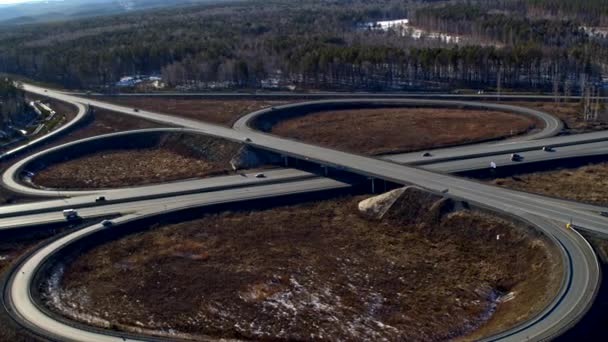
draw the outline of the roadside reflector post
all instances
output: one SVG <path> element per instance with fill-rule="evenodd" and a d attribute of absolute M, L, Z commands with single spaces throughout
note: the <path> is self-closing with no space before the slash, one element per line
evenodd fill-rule
<path fill-rule="evenodd" d="M 367 178 L 371 181 L 371 191 L 373 195 L 375 192 L 375 179 L 372 177 Z"/>
<path fill-rule="evenodd" d="M 573 227 L 572 217 L 570 217 L 569 221 L 570 222 L 566 224 L 566 228 L 568 229 L 572 229 Z"/>

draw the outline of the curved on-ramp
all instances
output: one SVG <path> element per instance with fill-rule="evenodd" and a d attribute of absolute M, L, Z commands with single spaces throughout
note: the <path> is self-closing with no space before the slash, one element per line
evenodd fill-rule
<path fill-rule="evenodd" d="M 39 160 L 47 156 L 60 154 L 73 148 L 78 146 L 93 143 L 98 144 L 102 144 L 107 140 L 113 139 L 117 137 L 130 137 L 158 133 L 197 133 L 197 131 L 180 128 L 157 128 L 153 129 L 149 129 L 114 133 L 91 137 L 67 143 L 41 151 L 16 162 L 6 169 L 2 175 L 2 183 L 7 189 L 21 194 L 33 196 L 48 197 L 64 197 L 98 194 L 109 190 L 83 190 L 73 191 L 57 189 L 40 189 L 29 186 L 20 182 L 20 177 L 23 172 L 28 170 L 28 166 L 34 164 Z"/>
<path fill-rule="evenodd" d="M 563 229 L 563 222 L 574 217 L 591 229 L 606 230 L 608 220 L 576 207 L 560 206 L 554 202 L 523 198 L 517 194 L 474 182 L 409 167 L 377 159 L 355 155 L 289 140 L 258 132 L 247 125 L 250 121 L 272 110 L 254 112 L 238 121 L 234 130 L 184 119 L 175 119 L 170 122 L 220 137 L 244 141 L 251 139 L 251 145 L 287 156 L 304 159 L 348 171 L 401 184 L 414 184 L 435 191 L 443 192 L 448 191 L 452 195 L 480 206 L 519 217 L 532 223 L 558 242 L 562 248 L 566 269 L 562 286 L 559 295 L 542 313 L 519 325 L 492 337 L 489 339 L 515 341 L 545 339 L 558 335 L 577 321 L 592 303 L 599 284 L 599 270 L 596 257 L 588 243 L 575 232 Z M 15 270 L 7 291 L 8 299 L 14 314 L 22 324 L 36 327 L 40 333 L 52 338 L 99 341 L 104 340 L 121 340 L 121 336 L 108 336 L 109 332 L 91 328 L 81 329 L 65 325 L 41 312 L 32 299 L 30 290 L 35 272 L 54 251 L 101 227 L 93 226 L 66 236 L 44 247 L 29 258 Z M 170 116 L 150 112 L 132 113 L 130 109 L 120 107 L 120 112 L 143 117 L 161 122 L 169 120 Z M 151 212 L 142 212 L 121 218 L 119 222 L 136 220 L 142 216 L 159 214 L 164 211 L 156 208 Z M 297 105 L 280 106 L 282 110 L 296 109 Z M 94 106 L 118 107 L 97 102 Z M 65 101 L 67 95 L 52 94 Z M 555 220 L 556 224 L 548 221 Z"/>

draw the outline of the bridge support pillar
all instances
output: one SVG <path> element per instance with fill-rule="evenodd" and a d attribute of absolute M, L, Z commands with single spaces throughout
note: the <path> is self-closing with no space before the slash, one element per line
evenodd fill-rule
<path fill-rule="evenodd" d="M 329 173 L 329 169 L 328 166 L 324 165 L 322 165 L 323 171 L 325 177 L 328 177 Z"/>

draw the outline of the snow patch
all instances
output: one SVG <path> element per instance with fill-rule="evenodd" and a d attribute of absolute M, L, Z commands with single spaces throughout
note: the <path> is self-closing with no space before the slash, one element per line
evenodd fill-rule
<path fill-rule="evenodd" d="M 398 20 L 381 21 L 365 23 L 363 27 L 368 30 L 385 31 L 385 32 L 393 30 L 401 37 L 409 37 L 416 40 L 423 39 L 439 40 L 443 43 L 449 43 L 457 44 L 461 42 L 461 37 L 459 36 L 438 32 L 430 32 L 410 25 L 409 19 L 396 19 Z"/>

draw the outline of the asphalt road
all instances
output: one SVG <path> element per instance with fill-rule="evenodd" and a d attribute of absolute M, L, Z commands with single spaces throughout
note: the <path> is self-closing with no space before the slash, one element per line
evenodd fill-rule
<path fill-rule="evenodd" d="M 494 162 L 498 168 L 515 166 L 557 160 L 608 155 L 608 141 L 584 143 L 573 145 L 567 145 L 559 147 L 555 147 L 552 151 L 543 151 L 542 147 L 529 150 L 508 150 L 505 152 L 500 152 L 496 151 L 494 154 L 475 158 L 459 159 L 441 162 L 423 163 L 419 161 L 414 164 L 428 170 L 453 173 L 458 172 L 472 171 L 490 168 L 490 163 Z M 511 152 L 519 154 L 523 159 L 516 161 L 511 160 Z M 537 145 L 542 145 L 545 141 L 538 141 Z"/>
<path fill-rule="evenodd" d="M 175 97 L 220 98 L 314 98 L 318 99 L 329 98 L 408 98 L 435 99 L 456 99 L 460 100 L 467 99 L 479 101 L 480 100 L 542 100 L 546 101 L 555 99 L 554 95 L 530 94 L 511 94 L 513 93 L 502 94 L 487 92 L 480 94 L 473 93 L 467 94 L 448 93 L 394 92 L 384 92 L 380 93 L 370 92 L 300 92 L 274 91 L 256 91 L 254 92 L 193 92 L 189 93 L 177 92 L 128 93 L 107 94 L 97 93 L 93 93 L 89 94 L 81 92 L 66 92 L 66 94 L 78 96 L 101 97 Z M 582 96 L 561 96 L 560 99 L 565 100 L 580 100 Z M 599 98 L 603 100 L 608 99 L 608 97 L 593 97 L 593 99 Z"/>
<path fill-rule="evenodd" d="M 79 195 L 74 197 L 41 201 L 14 205 L 0 206 L 0 230 L 7 228 L 9 223 L 4 219 L 10 219 L 19 223 L 23 226 L 29 227 L 49 223 L 43 220 L 44 216 L 30 217 L 30 215 L 48 212 L 54 212 L 60 214 L 65 209 L 76 209 L 90 207 L 107 208 L 110 204 L 120 208 L 120 203 L 141 201 L 151 199 L 173 197 L 188 194 L 193 194 L 223 190 L 234 188 L 246 188 L 263 185 L 306 181 L 319 176 L 318 175 L 295 169 L 264 170 L 265 178 L 257 178 L 255 173 L 244 173 L 236 175 L 180 181 L 155 185 L 128 188 L 78 192 L 70 192 Z M 95 202 L 101 196 L 106 197 L 104 202 Z M 86 212 L 80 212 L 80 214 L 86 217 Z M 333 182 L 337 187 L 341 182 Z"/>
<path fill-rule="evenodd" d="M 289 174 L 282 181 L 277 178 L 282 177 L 278 174 L 274 182 L 257 181 L 256 184 L 244 183 L 240 186 L 236 185 L 206 192 L 204 188 L 198 192 L 190 194 L 170 194 L 157 198 L 111 202 L 98 206 L 83 206 L 81 205 L 95 202 L 82 203 L 81 200 L 87 201 L 88 197 L 42 202 L 50 208 L 40 213 L 21 215 L 13 215 L 6 213 L 11 211 L 11 207 L 7 209 L 0 218 L 0 231 L 15 229 L 27 229 L 36 225 L 66 222 L 61 209 L 77 207 L 80 219 L 89 219 L 104 216 L 136 214 L 142 212 L 168 211 L 193 207 L 198 207 L 213 204 L 268 198 L 286 195 L 336 189 L 350 187 L 348 184 L 326 178 L 303 176 L 297 181 L 287 181 L 292 178 Z M 25 204 L 15 208 L 22 212 L 24 208 L 32 207 L 32 204 Z M 230 176 L 235 178 L 224 180 L 229 181 L 241 176 Z M 38 206 L 33 206 L 34 210 L 39 210 Z M 75 205 L 65 206 L 67 202 Z"/>
<path fill-rule="evenodd" d="M 69 95 L 48 92 L 48 96 L 70 102 L 84 101 L 96 106 L 160 122 L 175 124 L 216 136 L 248 143 L 258 148 L 276 152 L 282 155 L 305 160 L 370 177 L 402 184 L 413 184 L 439 192 L 448 191 L 450 195 L 466 200 L 479 206 L 513 215 L 533 223 L 557 242 L 563 249 L 563 255 L 566 271 L 559 295 L 543 313 L 512 329 L 491 337 L 492 340 L 520 341 L 530 339 L 542 339 L 554 337 L 575 323 L 591 304 L 599 284 L 599 270 L 596 257 L 591 248 L 575 231 L 564 229 L 564 224 L 573 219 L 577 226 L 603 234 L 608 233 L 608 220 L 586 206 L 510 191 L 455 177 L 397 164 L 393 162 L 350 154 L 265 134 L 250 128 L 247 123 L 259 116 L 269 114 L 272 110 L 264 110 L 253 113 L 238 121 L 234 130 L 222 127 L 145 111 L 136 112 L 131 109 L 94 101 L 76 99 Z M 33 305 L 29 292 L 33 274 L 39 265 L 62 246 L 88 233 L 84 230 L 101 229 L 97 225 L 67 236 L 35 253 L 15 270 L 9 284 L 10 300 L 15 313 L 26 325 L 30 325 L 46 334 L 63 339 L 90 340 L 114 340 L 103 333 L 67 327 L 60 322 L 44 315 Z M 224 200 L 229 201 L 277 195 L 264 187 L 274 187 L 290 194 L 307 191 L 315 187 L 304 182 L 298 182 L 225 190 L 233 193 Z M 145 209 L 124 217 L 118 220 L 135 220 L 138 216 L 153 215 L 163 211 L 186 207 L 204 205 L 199 198 L 206 196 L 217 200 L 218 192 L 182 196 L 178 203 L 166 208 L 159 205 L 167 205 L 168 199 L 158 199 L 158 205 L 148 203 Z M 308 181 L 319 186 L 323 179 L 314 178 Z M 299 105 L 288 105 L 280 110 L 294 110 Z M 25 87 L 34 92 L 45 92 L 41 88 Z M 111 206 L 100 209 L 107 213 L 112 211 Z M 121 204 L 120 206 L 135 206 L 137 202 Z M 335 185 L 326 183 L 320 186 L 325 189 Z M 253 195 L 245 191 L 255 191 L 260 193 Z"/>

